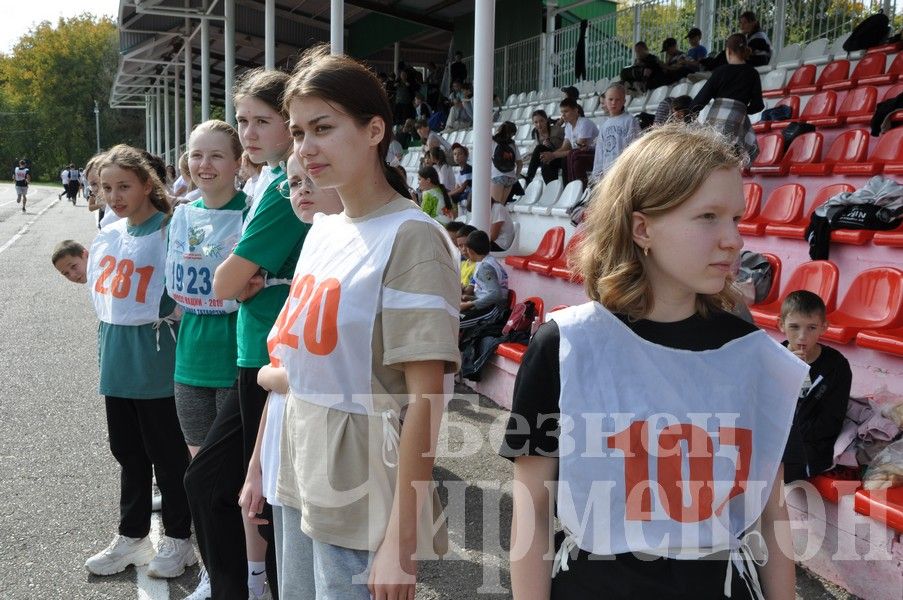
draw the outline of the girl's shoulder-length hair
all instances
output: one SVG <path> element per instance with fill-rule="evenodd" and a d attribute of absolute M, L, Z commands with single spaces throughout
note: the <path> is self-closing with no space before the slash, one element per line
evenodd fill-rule
<path fill-rule="evenodd" d="M 613 312 L 624 314 L 633 319 L 645 318 L 652 309 L 654 301 L 651 284 L 643 262 L 643 251 L 633 240 L 633 212 L 641 212 L 650 216 L 661 215 L 679 206 L 691 197 L 713 171 L 721 169 L 736 170 L 744 164 L 745 157 L 728 139 L 715 131 L 695 124 L 673 123 L 650 129 L 640 138 L 628 146 L 592 192 L 577 250 L 571 257 L 571 270 L 583 277 L 586 294 Z M 732 281 L 728 278 L 723 289 L 715 295 L 697 295 L 697 311 L 704 316 L 709 315 L 713 309 L 733 309 L 738 297 Z"/>

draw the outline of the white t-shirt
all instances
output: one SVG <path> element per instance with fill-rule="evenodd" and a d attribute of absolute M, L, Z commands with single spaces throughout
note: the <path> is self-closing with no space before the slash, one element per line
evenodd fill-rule
<path fill-rule="evenodd" d="M 516 164 L 514 169 L 504 172 L 498 170 L 492 162 L 491 165 L 491 178 L 503 176 L 517 177 Z M 515 162 L 521 159 L 517 145 L 512 141 L 510 145 L 513 149 Z M 491 147 L 490 156 L 491 157 L 495 155 L 495 151 L 498 145 L 496 142 L 493 142 Z"/>
<path fill-rule="evenodd" d="M 591 120 L 585 117 L 579 117 L 573 126 L 569 123 L 565 123 L 564 134 L 564 138 L 570 142 L 571 149 L 576 149 L 578 140 L 583 139 L 588 139 L 587 148 L 595 146 L 596 138 L 598 134 L 598 128 Z"/>
<path fill-rule="evenodd" d="M 446 164 L 439 167 L 434 166 L 439 176 L 440 182 L 446 189 L 448 191 L 452 190 L 456 185 L 456 180 L 453 168 L 450 165 Z"/>
<path fill-rule="evenodd" d="M 435 132 L 431 131 L 425 145 L 426 152 L 430 148 L 438 146 L 443 149 L 447 156 L 447 158 L 451 158 L 451 144 L 443 137 Z"/>
<path fill-rule="evenodd" d="M 60 177 L 63 184 L 63 185 L 67 185 L 70 180 L 69 171 L 70 170 L 66 169 L 62 171 L 61 170 Z"/>
<path fill-rule="evenodd" d="M 625 112 L 620 115 L 606 117 L 599 130 L 599 134 L 596 141 L 592 174 L 594 178 L 602 176 L 613 164 L 618 157 L 629 144 L 640 135 L 640 128 L 637 119 L 631 114 Z"/>
<path fill-rule="evenodd" d="M 401 163 L 400 162 L 404 154 L 404 149 L 398 140 L 393 139 L 389 145 L 385 162 L 394 168 Z"/>
<path fill-rule="evenodd" d="M 103 218 L 99 222 L 99 226 L 101 229 L 112 223 L 116 222 L 121 218 L 116 215 L 113 210 L 106 206 Z"/>
<path fill-rule="evenodd" d="M 514 225 L 509 212 L 506 206 L 497 202 L 492 202 L 490 218 L 491 224 L 502 222 L 503 224 L 498 236 L 495 241 L 498 246 L 505 250 L 509 249 L 513 241 L 514 235 Z"/>

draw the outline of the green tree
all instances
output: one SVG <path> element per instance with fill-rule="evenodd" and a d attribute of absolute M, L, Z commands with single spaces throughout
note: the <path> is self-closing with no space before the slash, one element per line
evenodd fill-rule
<path fill-rule="evenodd" d="M 95 152 L 94 102 L 100 106 L 101 146 L 106 147 L 122 142 L 143 146 L 144 115 L 140 111 L 111 110 L 107 104 L 118 62 L 118 34 L 115 22 L 84 13 L 80 16 L 59 20 L 56 26 L 47 21 L 40 23 L 20 39 L 9 55 L 0 55 L 0 166 L 12 165 L 15 158 L 31 158 L 36 178 L 55 180 L 60 168 L 70 161 L 82 166 Z"/>

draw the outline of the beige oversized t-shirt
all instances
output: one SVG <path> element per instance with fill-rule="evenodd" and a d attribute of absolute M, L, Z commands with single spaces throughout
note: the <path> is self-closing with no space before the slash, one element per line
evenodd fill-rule
<path fill-rule="evenodd" d="M 319 541 L 347 548 L 376 551 L 384 536 L 394 496 L 397 469 L 386 464 L 397 463 L 397 455 L 385 449 L 384 418 L 379 410 L 375 415 L 356 414 L 318 405 L 292 394 L 286 404 L 277 492 L 278 501 L 301 511 L 301 531 Z M 400 225 L 383 277 L 383 297 L 388 289 L 394 299 L 407 293 L 433 297 L 433 302 L 418 303 L 431 308 L 393 308 L 396 304 L 380 300 L 381 311 L 375 315 L 371 344 L 372 364 L 360 366 L 372 370 L 370 393 L 380 397 L 373 405 L 392 408 L 403 417 L 408 400 L 403 368 L 405 362 L 444 360 L 446 373 L 456 372 L 460 363 L 458 341 L 459 265 L 440 228 L 429 223 L 413 220 Z M 427 502 L 418 522 L 418 548 L 428 552 L 433 546 L 433 523 L 441 511 L 438 496 L 432 489 L 432 512 Z M 401 196 L 375 212 L 352 221 L 358 222 L 417 206 Z M 445 532 L 442 528 L 436 536 L 436 547 L 441 548 Z M 391 427 L 398 433 L 398 419 L 391 419 Z"/>

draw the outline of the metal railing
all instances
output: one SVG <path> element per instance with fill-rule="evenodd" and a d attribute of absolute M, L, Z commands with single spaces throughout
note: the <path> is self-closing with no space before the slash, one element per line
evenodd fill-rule
<path fill-rule="evenodd" d="M 882 8 L 891 19 L 893 31 L 899 31 L 903 23 L 903 16 L 897 10 L 898 0 L 869 0 L 853 2 L 844 0 L 746 0 L 646 0 L 631 3 L 613 13 L 588 21 L 585 43 L 587 80 L 618 77 L 622 69 L 633 61 L 633 43 L 644 40 L 652 53 L 658 53 L 665 38 L 674 37 L 683 48 L 688 29 L 697 26 L 703 29 L 705 38 L 711 40 L 708 50 L 713 53 L 723 50 L 726 37 L 739 30 L 739 17 L 745 10 L 756 13 L 760 25 L 771 40 L 775 56 L 786 44 L 807 42 L 822 38 L 833 40 L 851 31 L 858 22 Z M 576 83 L 575 64 L 580 28 L 579 23 L 555 30 L 547 39 L 552 44 L 547 65 L 542 65 L 543 34 L 495 50 L 494 87 L 503 101 L 508 95 L 548 87 L 559 87 Z M 469 72 L 473 73 L 473 56 L 465 59 Z M 540 75 L 550 69 L 545 85 Z"/>

